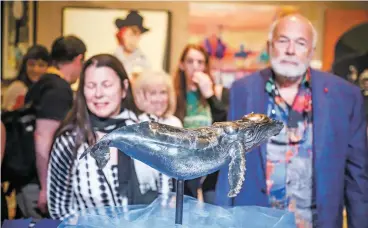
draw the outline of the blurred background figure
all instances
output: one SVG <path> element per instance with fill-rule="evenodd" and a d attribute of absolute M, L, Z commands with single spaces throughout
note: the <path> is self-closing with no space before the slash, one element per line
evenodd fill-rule
<path fill-rule="evenodd" d="M 163 71 L 144 71 L 138 75 L 134 82 L 133 87 L 133 91 L 135 99 L 137 106 L 140 110 L 158 117 L 160 123 L 161 123 L 177 127 L 183 127 L 180 119 L 173 115 L 176 110 L 176 95 L 173 83 L 172 77 Z"/>
<path fill-rule="evenodd" d="M 5 219 L 9 219 L 8 216 L 8 206 L 4 191 L 3 186 L 3 184 L 1 184 L 1 225 Z M 2 121 L 1 124 L 1 142 L 0 146 L 1 158 L 1 164 L 2 164 L 5 153 L 6 134 L 6 130 L 4 125 Z"/>
<path fill-rule="evenodd" d="M 198 45 L 190 44 L 185 47 L 181 55 L 177 72 L 174 79 L 177 96 L 177 108 L 175 114 L 183 123 L 184 128 L 193 128 L 209 126 L 214 122 L 225 121 L 227 116 L 227 110 L 229 93 L 227 89 L 220 85 L 215 85 L 213 78 L 210 72 L 210 63 L 209 56 L 204 48 Z M 214 194 L 217 178 L 217 172 L 202 178 L 191 180 L 186 182 L 185 194 L 197 197 L 197 191 L 201 188 L 205 202 L 212 203 L 214 198 Z"/>
<path fill-rule="evenodd" d="M 35 153 L 37 172 L 29 183 L 21 187 L 17 194 L 17 200 L 22 212 L 25 217 L 41 218 L 48 215 L 46 194 L 47 190 L 46 180 L 47 178 L 47 170 L 51 148 L 54 140 L 55 133 L 71 108 L 73 103 L 73 92 L 71 88 L 71 84 L 75 83 L 79 78 L 87 49 L 83 41 L 77 37 L 72 35 L 57 37 L 52 44 L 51 51 L 51 64 L 44 75 L 32 86 L 26 95 L 25 104 L 31 104 L 35 111 L 36 120 L 34 128 L 34 147 L 29 146 L 29 153 Z M 35 151 L 31 151 L 33 147 Z"/>
<path fill-rule="evenodd" d="M 150 115 L 145 114 L 151 114 L 158 118 L 157 122 L 176 127 L 181 127 L 183 126 L 179 118 L 173 115 L 176 109 L 176 94 L 171 76 L 162 71 L 144 71 L 138 75 L 133 84 L 133 92 L 136 104 L 139 109 L 145 113 L 139 117 L 140 121 L 150 121 Z M 172 179 L 160 173 L 160 177 L 162 185 L 162 194 L 166 195 L 176 186 Z"/>
<path fill-rule="evenodd" d="M 48 50 L 44 46 L 40 45 L 35 45 L 30 47 L 27 52 L 24 56 L 20 67 L 18 75 L 15 81 L 10 84 L 3 96 L 3 101 L 2 106 L 3 110 L 10 111 L 17 109 L 23 106 L 24 102 L 25 96 L 28 90 L 35 82 L 39 80 L 41 76 L 45 73 L 50 63 L 50 58 Z"/>

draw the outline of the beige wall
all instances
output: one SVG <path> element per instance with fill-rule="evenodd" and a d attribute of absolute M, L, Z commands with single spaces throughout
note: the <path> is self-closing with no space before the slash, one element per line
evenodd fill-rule
<path fill-rule="evenodd" d="M 186 44 L 188 37 L 187 26 L 188 28 L 188 2 L 155 2 L 151 1 L 145 2 L 131 2 L 127 1 L 123 2 L 93 1 L 87 1 L 71 2 L 65 1 L 61 2 L 51 1 L 50 2 L 42 1 L 38 2 L 37 17 L 37 42 L 50 48 L 52 42 L 56 37 L 61 35 L 62 11 L 63 7 L 72 6 L 97 7 L 134 9 L 162 9 L 171 11 L 172 15 L 171 54 L 170 66 L 173 73 L 181 51 Z M 322 59 L 324 27 L 324 11 L 328 8 L 361 9 L 368 9 L 368 5 L 367 2 L 258 2 L 247 2 L 234 2 L 234 4 L 242 4 L 246 3 L 255 4 L 266 4 L 291 5 L 298 6 L 303 14 L 310 19 L 315 26 L 319 34 L 319 42 L 316 51 L 316 59 Z"/>

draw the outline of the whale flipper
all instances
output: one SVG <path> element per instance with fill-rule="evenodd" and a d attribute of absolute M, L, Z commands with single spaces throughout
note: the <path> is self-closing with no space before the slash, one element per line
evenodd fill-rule
<path fill-rule="evenodd" d="M 230 190 L 228 194 L 228 197 L 234 197 L 240 192 L 243 182 L 245 178 L 244 174 L 245 170 L 245 151 L 242 143 L 238 142 L 234 142 L 231 146 L 230 144 L 229 152 L 231 159 L 229 166 L 228 178 L 230 186 Z"/>

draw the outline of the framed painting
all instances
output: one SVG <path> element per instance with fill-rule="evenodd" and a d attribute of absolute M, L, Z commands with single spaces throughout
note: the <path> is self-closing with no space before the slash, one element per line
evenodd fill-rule
<path fill-rule="evenodd" d="M 36 37 L 35 29 L 36 9 L 36 3 L 33 1 L 1 1 L 2 19 L 2 23 L 1 27 L 2 37 L 2 66 L 1 79 L 5 81 L 15 79 L 23 57 L 29 47 L 35 43 Z"/>
<path fill-rule="evenodd" d="M 122 61 L 125 68 L 129 75 L 133 72 L 141 70 L 141 68 L 149 68 L 153 70 L 160 70 L 169 71 L 170 49 L 171 13 L 165 10 L 145 10 L 98 8 L 74 7 L 64 7 L 62 15 L 62 35 L 76 35 L 84 41 L 87 47 L 86 58 L 102 53 L 113 54 Z M 129 35 L 126 28 L 132 28 L 131 33 L 135 33 Z"/>

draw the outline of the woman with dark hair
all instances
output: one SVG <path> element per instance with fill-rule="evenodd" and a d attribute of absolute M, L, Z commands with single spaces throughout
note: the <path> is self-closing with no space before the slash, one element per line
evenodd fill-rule
<path fill-rule="evenodd" d="M 48 51 L 45 46 L 39 45 L 35 45 L 30 47 L 27 52 L 23 58 L 19 71 L 18 75 L 15 81 L 10 84 L 6 91 L 4 95 L 3 105 L 3 109 L 9 111 L 14 110 L 23 106 L 24 102 L 24 97 L 28 90 L 46 71 L 49 65 L 50 61 L 50 56 Z"/>
<path fill-rule="evenodd" d="M 177 94 L 177 107 L 175 115 L 182 121 L 185 128 L 193 128 L 209 126 L 214 122 L 226 121 L 227 116 L 227 111 L 229 90 L 220 85 L 216 85 L 210 72 L 210 60 L 209 56 L 204 48 L 198 45 L 192 44 L 188 44 L 185 48 L 181 56 L 179 65 L 175 79 L 175 86 Z M 214 192 L 217 180 L 217 172 L 207 176 L 202 184 L 202 189 L 204 201 L 208 203 L 213 203 L 214 197 Z M 192 196 L 197 197 L 197 192 L 201 185 L 201 179 L 191 180 L 186 182 L 186 186 L 185 193 Z"/>
<path fill-rule="evenodd" d="M 78 159 L 88 146 L 92 145 L 105 134 L 117 128 L 139 122 L 137 115 L 128 77 L 123 65 L 116 57 L 106 54 L 101 54 L 92 57 L 86 61 L 81 72 L 80 81 L 73 107 L 57 132 L 50 158 L 47 181 L 47 198 L 49 213 L 53 219 L 62 219 L 76 212 L 90 207 L 117 206 L 122 206 L 130 204 L 145 204 L 150 203 L 157 197 L 160 186 L 157 171 L 129 157 L 113 148 L 110 149 L 110 159 L 107 165 L 103 170 L 98 168 L 94 157 L 88 156 L 80 160 Z"/>

